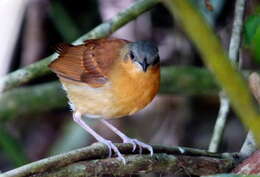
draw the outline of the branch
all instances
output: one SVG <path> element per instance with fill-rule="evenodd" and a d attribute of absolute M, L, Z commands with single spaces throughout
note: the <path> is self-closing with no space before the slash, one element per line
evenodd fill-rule
<path fill-rule="evenodd" d="M 16 89 L 0 94 L 0 120 L 1 122 L 19 117 L 26 115 L 33 114 L 39 114 L 57 108 L 64 108 L 67 104 L 67 100 L 65 96 L 64 92 L 61 88 L 60 84 L 57 82 L 50 82 L 52 83 L 42 84 L 35 86 L 27 87 Z"/>
<path fill-rule="evenodd" d="M 115 31 L 140 15 L 146 11 L 150 9 L 155 5 L 161 1 L 159 0 L 142 0 L 138 1 L 128 8 L 124 10 L 118 14 L 110 20 L 98 26 L 88 33 L 82 36 L 72 44 L 81 44 L 84 40 L 96 38 L 100 38 L 108 36 Z M 19 69 L 7 75 L 0 80 L 0 92 L 2 92 L 15 87 L 19 86 L 32 80 L 36 78 L 50 73 L 50 71 L 47 66 L 52 61 L 57 57 L 57 54 L 53 54 L 50 56 L 45 58 L 40 61 L 21 69 Z"/>
<path fill-rule="evenodd" d="M 104 175 L 121 176 L 137 174 L 144 174 L 153 172 L 156 173 L 169 173 L 177 175 L 207 175 L 226 172 L 232 167 L 232 161 L 220 159 L 205 157 L 179 156 L 170 155 L 159 153 L 152 156 L 148 155 L 130 155 L 126 157 L 127 165 L 123 165 L 119 160 L 115 158 L 100 160 L 83 161 L 75 163 L 59 169 L 44 173 L 35 175 L 35 177 L 63 177 L 65 173 L 67 177 L 68 176 L 81 177 L 83 173 L 85 177 L 101 176 Z"/>
<path fill-rule="evenodd" d="M 208 25 L 204 21 L 200 15 L 187 0 L 166 0 L 165 3 L 171 12 L 177 19 L 182 25 L 187 34 L 193 41 L 201 54 L 202 58 L 208 67 L 213 73 L 220 85 L 224 90 L 229 98 L 235 111 L 245 126 L 249 127 L 252 131 L 257 141 L 258 145 L 260 144 L 260 133 L 259 129 L 260 125 L 260 115 L 258 110 L 249 91 L 248 87 L 243 77 L 231 63 L 226 55 L 224 50 L 221 45 L 218 39 Z"/>
<path fill-rule="evenodd" d="M 173 66 L 175 67 L 162 67 L 161 70 L 161 78 L 160 93 L 165 94 L 170 94 L 191 95 L 215 95 L 219 90 L 217 83 L 216 83 L 214 78 L 208 70 L 206 69 L 196 67 L 188 66 L 177 66 L 179 67 Z"/>
<path fill-rule="evenodd" d="M 229 48 L 229 59 L 235 64 L 238 59 L 239 50 L 241 41 L 241 35 L 243 23 L 243 19 L 245 6 L 245 0 L 238 0 L 236 1 L 235 10 L 234 21 L 232 31 L 230 43 Z M 209 147 L 209 151 L 212 152 L 217 152 L 219 146 L 223 136 L 227 118 L 227 116 L 229 112 L 230 107 L 229 100 L 224 92 L 220 93 L 220 107 L 217 119 L 215 125 L 212 138 Z"/>
<path fill-rule="evenodd" d="M 253 136 L 251 131 L 249 131 L 245 140 L 243 144 L 239 153 L 240 160 L 243 160 L 248 157 L 252 154 L 257 150 L 257 147 Z"/>
<path fill-rule="evenodd" d="M 247 159 L 246 159 L 241 163 L 235 167 L 232 171 L 232 173 L 239 174 L 247 175 L 251 175 L 255 174 L 256 175 L 260 175 L 260 150 L 259 150 L 249 155 Z"/>
<path fill-rule="evenodd" d="M 68 176 L 73 173 L 76 176 L 82 176 L 82 173 L 87 176 L 93 176 L 93 174 L 99 175 L 108 173 L 117 174 L 127 174 L 155 172 L 191 173 L 197 175 L 219 173 L 225 172 L 231 168 L 234 162 L 234 154 L 216 154 L 205 151 L 196 149 L 179 147 L 168 147 L 156 145 L 153 146 L 155 154 L 151 157 L 150 155 L 136 155 L 140 152 L 132 152 L 132 148 L 131 144 L 115 144 L 123 154 L 129 154 L 126 156 L 127 164 L 125 165 L 119 160 L 115 158 L 107 158 L 108 152 L 106 146 L 100 143 L 96 143 L 91 146 L 54 156 L 31 163 L 2 174 L 3 177 L 20 177 L 37 175 L 40 176 Z M 144 150 L 143 154 L 147 154 L 150 152 Z M 134 153 L 135 155 L 129 155 Z"/>
<path fill-rule="evenodd" d="M 224 92 L 222 90 L 219 94 L 220 100 L 220 106 L 217 118 L 215 124 L 212 137 L 211 138 L 208 150 L 211 152 L 217 152 L 220 144 L 223 137 L 224 131 L 226 124 L 227 116 L 229 112 L 230 106 L 229 101 Z"/>
<path fill-rule="evenodd" d="M 238 61 L 239 57 L 238 58 L 239 52 L 239 50 L 241 42 L 241 36 L 243 24 L 244 11 L 245 9 L 246 0 L 236 0 L 235 8 L 234 21 L 232 29 L 232 31 L 229 48 L 229 56 L 230 60 L 234 63 Z"/>

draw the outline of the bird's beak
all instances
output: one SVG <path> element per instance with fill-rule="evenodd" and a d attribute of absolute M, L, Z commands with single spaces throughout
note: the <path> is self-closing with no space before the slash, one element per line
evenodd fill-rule
<path fill-rule="evenodd" d="M 143 71 L 146 72 L 147 70 L 149 65 L 145 59 L 144 61 L 139 63 L 142 67 Z"/>

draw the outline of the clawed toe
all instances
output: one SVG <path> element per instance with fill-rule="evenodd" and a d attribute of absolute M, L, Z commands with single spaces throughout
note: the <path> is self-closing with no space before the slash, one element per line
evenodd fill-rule
<path fill-rule="evenodd" d="M 149 150 L 150 152 L 151 157 L 153 154 L 153 150 L 152 146 L 144 143 L 136 139 L 132 139 L 128 138 L 126 139 L 124 139 L 123 143 L 129 143 L 133 145 L 133 149 L 132 152 L 134 152 L 136 148 L 137 144 L 139 147 L 139 151 L 141 155 L 142 153 L 142 148 L 145 148 Z"/>
<path fill-rule="evenodd" d="M 126 164 L 126 160 L 120 152 L 118 148 L 110 141 L 109 140 L 105 140 L 101 142 L 106 145 L 108 147 L 109 151 L 109 157 L 113 156 L 112 155 L 112 148 L 114 152 L 115 152 L 119 159 L 120 160 L 125 164 Z"/>
<path fill-rule="evenodd" d="M 142 142 L 136 139 L 133 139 L 135 143 L 139 146 L 140 150 L 140 153 L 143 153 L 141 152 L 142 148 L 145 148 L 149 150 L 150 152 L 151 157 L 153 154 L 153 150 L 152 146 Z"/>
<path fill-rule="evenodd" d="M 128 137 L 124 134 L 111 124 L 107 122 L 108 121 L 102 119 L 101 122 L 103 123 L 107 126 L 120 137 L 123 141 L 123 143 L 128 143 L 132 144 L 133 148 L 132 151 L 134 152 L 137 146 L 139 146 L 140 154 L 142 153 L 142 148 L 145 148 L 149 150 L 152 157 L 153 153 L 153 149 L 152 146 L 144 143 L 136 139 L 132 139 Z M 116 152 L 113 148 L 112 146 L 111 146 L 114 151 Z M 120 159 L 120 156 L 119 157 Z"/>
<path fill-rule="evenodd" d="M 132 152 L 134 152 L 136 148 L 137 144 L 134 140 L 135 139 L 127 139 L 123 141 L 123 143 L 127 143 L 132 144 L 133 147 Z"/>

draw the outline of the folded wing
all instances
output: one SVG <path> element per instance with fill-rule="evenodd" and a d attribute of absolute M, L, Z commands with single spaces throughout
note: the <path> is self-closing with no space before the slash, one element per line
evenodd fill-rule
<path fill-rule="evenodd" d="M 72 80 L 76 81 L 83 82 L 93 87 L 100 87 L 104 84 L 109 80 L 108 73 L 110 69 L 113 64 L 120 56 L 120 51 L 122 48 L 128 41 L 123 40 L 119 39 L 109 39 L 105 38 L 103 39 L 89 40 L 85 41 L 85 43 L 81 45 L 75 46 L 68 44 L 59 44 L 56 48 L 56 52 L 59 53 L 59 57 L 55 60 L 49 65 L 50 69 L 54 72 L 60 77 L 63 77 Z"/>

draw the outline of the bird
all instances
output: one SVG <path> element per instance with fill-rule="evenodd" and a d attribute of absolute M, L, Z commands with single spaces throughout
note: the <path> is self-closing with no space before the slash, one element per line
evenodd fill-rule
<path fill-rule="evenodd" d="M 160 60 L 158 48 L 153 42 L 143 40 L 132 42 L 124 39 L 114 38 L 102 38 L 98 39 L 92 39 L 84 41 L 83 44 L 77 45 L 63 43 L 56 45 L 56 52 L 60 55 L 48 65 L 51 70 L 56 73 L 67 95 L 71 109 L 73 112 L 73 120 L 93 136 L 98 141 L 106 145 L 109 150 L 109 157 L 112 156 L 112 149 L 119 159 L 126 163 L 126 160 L 117 147 L 109 140 L 104 138 L 93 130 L 84 120 L 86 118 L 93 118 L 98 120 L 110 129 L 122 139 L 123 143 L 131 143 L 134 151 L 137 146 L 148 149 L 151 155 L 153 155 L 153 150 L 152 146 L 135 139 L 130 138 L 119 130 L 113 125 L 106 120 L 111 119 L 115 119 L 132 115 L 143 108 L 151 102 L 159 90 L 160 84 Z"/>

